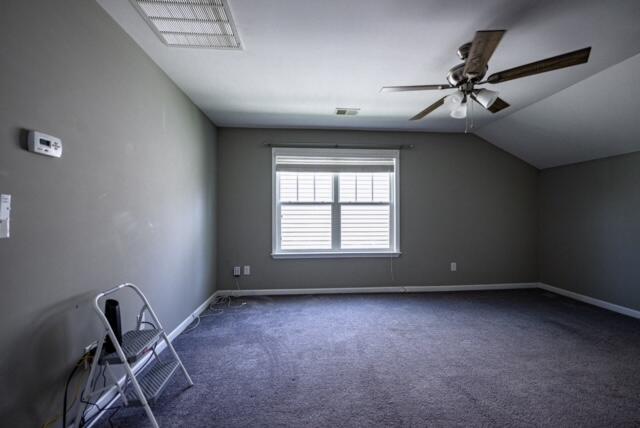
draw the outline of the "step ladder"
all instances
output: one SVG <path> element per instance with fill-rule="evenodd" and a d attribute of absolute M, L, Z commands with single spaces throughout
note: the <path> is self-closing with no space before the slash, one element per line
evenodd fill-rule
<path fill-rule="evenodd" d="M 83 402 L 94 403 L 106 391 L 111 389 L 113 385 L 105 385 L 101 388 L 96 388 L 98 376 L 108 378 L 116 387 L 125 406 L 134 405 L 143 407 L 154 428 L 160 428 L 149 405 L 155 401 L 179 367 L 191 387 L 193 382 L 171 343 L 158 318 L 144 295 L 138 287 L 130 283 L 125 283 L 97 295 L 94 301 L 94 308 L 106 331 L 99 340 L 89 374 L 81 397 Z M 123 333 L 121 345 L 118 341 L 101 306 L 101 302 L 104 297 L 126 288 L 133 290 L 143 303 L 137 318 L 136 329 Z M 155 349 L 156 345 L 164 340 L 172 358 L 161 360 Z M 73 427 L 78 428 L 82 422 L 85 409 L 81 402 L 78 407 Z M 121 365 L 125 372 L 125 382 L 119 382 L 112 369 L 112 365 Z M 105 345 L 107 335 L 113 345 L 114 352 L 106 352 Z M 132 364 L 147 359 L 142 368 L 138 367 L 135 373 Z M 145 311 L 149 314 L 151 322 L 143 322 Z M 146 324 L 151 324 L 154 328 L 145 328 Z"/>

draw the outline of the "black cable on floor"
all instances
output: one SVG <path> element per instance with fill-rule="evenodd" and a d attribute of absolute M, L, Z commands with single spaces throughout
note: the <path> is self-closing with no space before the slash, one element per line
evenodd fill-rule
<path fill-rule="evenodd" d="M 74 366 L 73 370 L 72 370 L 67 379 L 65 385 L 64 397 L 63 402 L 63 410 L 62 415 L 63 427 L 67 427 L 67 407 L 68 393 L 68 389 L 70 382 L 80 366 L 80 360 Z"/>

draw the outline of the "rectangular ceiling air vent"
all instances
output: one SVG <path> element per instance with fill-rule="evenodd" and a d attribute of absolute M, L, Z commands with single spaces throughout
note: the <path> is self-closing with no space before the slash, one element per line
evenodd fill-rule
<path fill-rule="evenodd" d="M 193 47 L 227 49 L 243 49 L 226 0 L 130 0 L 153 30 L 166 45 L 176 47 Z"/>
<path fill-rule="evenodd" d="M 357 115 L 360 109 L 358 108 L 336 108 L 336 115 L 345 116 L 353 116 Z"/>

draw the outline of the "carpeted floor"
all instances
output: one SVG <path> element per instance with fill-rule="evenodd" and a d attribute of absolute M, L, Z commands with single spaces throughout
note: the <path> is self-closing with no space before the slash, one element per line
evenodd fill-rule
<path fill-rule="evenodd" d="M 536 426 L 565 427 L 640 426 L 640 321 L 538 290 L 405 294 L 334 295 L 248 298 L 243 308 L 225 310 L 221 315 L 203 318 L 199 327 L 175 340 L 176 347 L 196 385 L 186 390 L 183 376 L 177 374 L 153 408 L 161 427 L 269 427 L 476 426 Z M 120 409 L 112 419 L 113 426 L 126 427 L 150 426 L 142 408 Z M 105 417 L 100 426 L 109 426 Z"/>

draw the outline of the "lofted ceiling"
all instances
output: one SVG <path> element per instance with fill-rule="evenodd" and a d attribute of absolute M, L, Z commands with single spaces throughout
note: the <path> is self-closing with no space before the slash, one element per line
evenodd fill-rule
<path fill-rule="evenodd" d="M 558 118 L 570 115 L 573 110 L 556 105 L 556 111 L 561 113 L 552 124 L 544 104 L 534 104 L 549 97 L 555 103 L 587 102 L 589 91 L 594 91 L 600 104 L 591 106 L 585 114 L 597 116 L 599 109 L 608 109 L 601 102 L 609 89 L 616 88 L 626 103 L 625 88 L 633 82 L 612 85 L 619 73 L 608 79 L 606 69 L 640 53 L 640 0 L 544 0 L 460 0 L 455 2 L 442 0 L 272 0 L 228 0 L 243 47 L 240 51 L 167 47 L 157 37 L 128 0 L 96 0 L 194 102 L 219 126 L 331 128 L 455 132 L 464 131 L 464 120 L 451 119 L 445 109 L 440 109 L 423 120 L 410 122 L 409 118 L 441 97 L 446 91 L 379 93 L 380 86 L 445 83 L 447 70 L 460 62 L 455 53 L 460 45 L 471 40 L 476 30 L 503 29 L 508 30 L 489 64 L 489 73 L 589 46 L 593 48 L 587 64 L 486 87 L 497 91 L 512 106 L 495 115 L 475 108 L 474 132 L 540 168 L 615 153 L 597 149 L 572 152 L 569 146 L 559 148 L 551 140 L 540 146 L 540 139 L 558 127 Z M 357 116 L 335 116 L 335 107 L 353 107 L 361 109 Z M 592 82 L 577 90 L 570 88 L 591 76 Z M 550 131 L 533 132 L 547 127 Z"/>
<path fill-rule="evenodd" d="M 640 150 L 640 132 L 638 126 L 640 115 L 640 85 L 636 81 L 640 75 L 640 54 L 607 69 L 547 98 L 524 108 L 500 120 L 491 123 L 478 130 L 477 134 L 496 145 L 541 169 L 600 158 Z"/>

